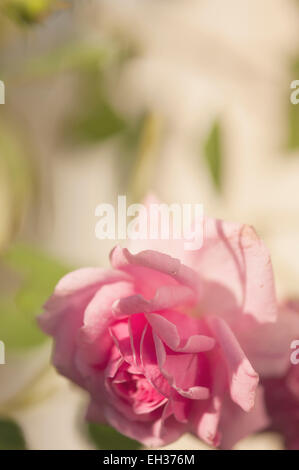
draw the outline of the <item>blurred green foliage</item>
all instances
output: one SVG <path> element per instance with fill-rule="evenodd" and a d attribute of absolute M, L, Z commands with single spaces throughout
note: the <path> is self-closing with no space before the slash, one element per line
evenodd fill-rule
<path fill-rule="evenodd" d="M 72 136 L 72 142 L 76 142 L 81 144 L 86 143 L 90 144 L 101 141 L 114 136 L 122 132 L 126 129 L 126 122 L 111 106 L 104 98 L 99 96 L 94 99 L 93 105 L 82 111 L 78 115 L 73 117 L 70 122 L 69 120 L 67 134 Z"/>
<path fill-rule="evenodd" d="M 6 419 L 0 419 L 0 450 L 26 450 L 26 444 L 25 439 L 23 433 L 21 429 L 14 421 Z"/>
<path fill-rule="evenodd" d="M 126 119 L 117 112 L 109 101 L 104 84 L 101 70 L 95 67 L 81 75 L 77 94 L 80 99 L 80 106 L 74 109 L 66 120 L 64 131 L 64 137 L 74 144 L 91 144 L 103 141 L 106 139 L 126 131 L 127 127 Z"/>
<path fill-rule="evenodd" d="M 16 350 L 35 346 L 40 344 L 47 338 L 40 330 L 36 322 L 36 315 L 41 313 L 42 306 L 47 299 L 51 294 L 58 280 L 69 271 L 65 266 L 33 247 L 23 244 L 15 244 L 6 252 L 2 258 L 1 263 L 2 270 L 10 270 L 16 275 L 20 285 L 15 291 L 13 296 L 10 292 L 0 294 L 0 323 L 1 339 L 5 344 L 7 348 Z"/>
<path fill-rule="evenodd" d="M 16 128 L 13 130 L 11 125 L 4 123 L 4 116 L 0 121 L 0 197 L 7 207 L 1 207 L 0 222 L 0 251 L 8 243 L 18 230 L 22 220 L 23 215 L 32 193 L 34 184 L 34 172 L 32 163 L 25 150 L 21 137 L 18 133 Z M 18 134 L 18 139 L 15 138 Z"/>
<path fill-rule="evenodd" d="M 138 125 L 139 120 L 132 122 L 113 105 L 110 94 L 108 90 L 111 77 L 118 75 L 121 71 L 122 66 L 136 54 L 134 47 L 126 42 L 122 43 L 117 39 L 107 41 L 103 41 L 96 52 L 93 47 L 87 54 L 77 50 L 77 61 L 73 60 L 74 69 L 77 69 L 78 75 L 78 79 L 74 107 L 66 117 L 63 129 L 64 137 L 67 141 L 77 145 L 90 145 L 102 142 L 109 138 L 120 135 L 126 138 L 126 142 L 133 135 Z"/>
<path fill-rule="evenodd" d="M 154 175 L 164 131 L 164 122 L 162 118 L 158 113 L 152 112 L 148 112 L 143 115 L 137 128 L 139 133 L 136 135 L 135 148 L 133 152 L 132 151 L 134 159 L 131 166 L 128 191 L 131 202 L 142 201 L 146 196 L 152 185 L 153 177 Z"/>
<path fill-rule="evenodd" d="M 8 17 L 22 26 L 27 25 L 31 25 L 39 22 L 48 14 L 52 11 L 58 8 L 66 7 L 68 3 L 57 0 L 3 0 L 2 10 Z"/>
<path fill-rule="evenodd" d="M 222 188 L 222 162 L 223 154 L 222 156 L 221 127 L 220 120 L 216 120 L 213 124 L 204 144 L 203 148 L 204 156 L 205 160 L 211 176 L 215 188 L 219 193 Z"/>
<path fill-rule="evenodd" d="M 299 104 L 295 105 L 288 100 L 289 105 L 288 106 L 288 126 L 287 149 L 290 151 L 294 151 L 299 149 Z M 299 79 L 299 58 L 296 58 L 293 62 L 291 66 L 291 80 Z"/>
<path fill-rule="evenodd" d="M 78 145 L 90 145 L 101 142 L 117 135 L 123 135 L 127 141 L 134 133 L 138 125 L 139 120 L 132 122 L 115 108 L 110 99 L 107 85 L 111 76 L 118 74 L 121 68 L 136 52 L 134 46 L 126 42 L 122 42 L 118 39 L 113 38 L 108 40 L 103 39 L 97 43 L 84 40 L 75 40 L 59 46 L 40 56 L 27 61 L 22 72 L 23 77 L 39 79 L 58 76 L 59 74 L 71 72 L 73 77 L 77 79 L 75 85 L 74 102 L 72 108 L 67 110 L 62 128 L 62 139 L 69 144 Z"/>
<path fill-rule="evenodd" d="M 132 123 L 117 111 L 111 103 L 106 88 L 107 78 L 120 69 L 122 65 L 131 55 L 132 51 L 127 44 L 121 44 L 113 39 L 108 41 L 91 42 L 81 41 L 69 41 L 41 55 L 26 59 L 18 71 L 12 70 L 18 80 L 34 79 L 41 80 L 64 73 L 71 72 L 78 85 L 74 109 L 67 109 L 64 117 L 63 134 L 63 140 L 86 145 L 100 142 L 110 137 L 121 135 L 124 149 L 120 154 L 127 156 L 133 165 L 132 150 L 138 141 L 142 127 L 140 118 Z M 45 337 L 37 326 L 35 318 L 57 282 L 69 269 L 30 246 L 17 244 L 10 247 L 0 259 L 0 275 L 10 271 L 18 280 L 19 286 L 9 291 L 0 286 L 0 326 L 1 338 L 9 349 L 21 349 L 36 346 L 44 341 Z M 24 206 L 34 188 L 34 168 L 30 166 L 30 160 L 27 155 L 28 146 L 24 144 L 23 140 L 13 132 L 3 118 L 0 122 L 0 175 L 1 179 L 0 192 L 5 186 L 6 194 L 0 194 L 0 198 L 6 205 L 10 220 L 0 220 L 0 227 L 9 228 L 9 233 L 0 247 L 2 251 L 11 244 L 23 218 Z"/>
<path fill-rule="evenodd" d="M 91 440 L 97 449 L 108 450 L 134 450 L 139 449 L 142 447 L 140 443 L 125 436 L 121 434 L 114 429 L 108 426 L 100 424 L 92 423 L 88 423 L 88 434 Z"/>
<path fill-rule="evenodd" d="M 73 41 L 58 46 L 45 53 L 41 56 L 34 57 L 26 62 L 23 74 L 31 78 L 46 78 L 50 76 L 54 76 L 61 73 L 71 71 L 102 69 L 108 66 L 112 59 L 115 52 L 114 45 L 110 43 L 91 44 L 85 41 Z"/>

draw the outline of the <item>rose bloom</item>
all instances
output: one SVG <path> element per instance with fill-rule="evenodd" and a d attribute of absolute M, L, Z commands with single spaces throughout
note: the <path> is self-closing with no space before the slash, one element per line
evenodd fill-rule
<path fill-rule="evenodd" d="M 271 420 L 270 430 L 278 432 L 283 435 L 286 447 L 291 450 L 299 450 L 299 364 L 292 364 L 290 360 L 293 351 L 295 358 L 299 358 L 299 353 L 289 348 L 292 342 L 299 339 L 299 302 L 288 301 L 282 306 L 277 326 L 280 328 L 281 324 L 281 317 L 288 317 L 288 325 L 291 332 L 291 337 L 288 344 L 289 366 L 287 372 L 281 377 L 269 377 L 263 380 L 263 385 L 265 389 L 265 398 L 267 411 Z"/>
<path fill-rule="evenodd" d="M 53 363 L 60 373 L 88 391 L 91 399 L 86 419 L 111 425 L 120 432 L 148 446 L 161 446 L 174 441 L 185 432 L 191 432 L 210 445 L 230 448 L 241 438 L 268 425 L 258 373 L 274 365 L 272 353 L 262 339 L 265 328 L 275 321 L 277 310 L 271 263 L 267 249 L 251 227 L 205 218 L 204 223 L 204 244 L 198 251 L 184 251 L 182 242 L 176 242 L 174 258 L 165 253 L 172 243 L 160 241 L 160 250 L 144 250 L 134 254 L 117 246 L 110 255 L 112 269 L 84 268 L 69 274 L 59 282 L 39 321 L 43 331 L 54 338 Z"/>

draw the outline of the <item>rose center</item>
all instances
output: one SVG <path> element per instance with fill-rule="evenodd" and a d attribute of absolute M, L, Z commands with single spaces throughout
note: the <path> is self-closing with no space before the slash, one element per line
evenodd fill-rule
<path fill-rule="evenodd" d="M 166 398 L 156 390 L 146 378 L 142 375 L 130 374 L 130 377 L 124 382 L 118 384 L 118 391 L 120 395 L 130 401 L 136 413 L 140 413 L 147 412 L 158 407 L 163 404 L 166 400 Z"/>

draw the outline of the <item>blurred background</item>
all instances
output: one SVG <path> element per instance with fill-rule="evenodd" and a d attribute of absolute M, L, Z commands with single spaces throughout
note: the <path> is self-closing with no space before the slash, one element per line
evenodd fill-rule
<path fill-rule="evenodd" d="M 5 83 L 5 104 L 0 104 L 0 340 L 5 343 L 6 365 L 0 365 L 0 449 L 47 449 L 134 448 L 136 444 L 105 428 L 84 423 L 85 394 L 58 376 L 49 365 L 51 344 L 37 328 L 35 318 L 60 277 L 73 268 L 89 265 L 108 266 L 108 253 L 115 242 L 95 238 L 95 207 L 102 202 L 116 204 L 118 194 L 126 194 L 129 201 L 139 202 L 150 189 L 166 203 L 203 203 L 207 215 L 253 224 L 269 246 L 272 256 L 279 298 L 298 295 L 299 263 L 298 249 L 299 235 L 299 107 L 290 103 L 290 83 L 299 78 L 299 1 L 293 0 L 131 0 L 0 0 L 0 79 Z M 238 444 L 238 448 L 264 449 L 281 448 L 280 438 L 271 433 L 251 437 Z M 207 448 L 188 434 L 170 447 L 185 449 Z"/>

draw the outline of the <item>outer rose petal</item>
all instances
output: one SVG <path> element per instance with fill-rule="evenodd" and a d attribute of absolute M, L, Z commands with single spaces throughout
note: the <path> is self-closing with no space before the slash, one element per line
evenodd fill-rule
<path fill-rule="evenodd" d="M 209 317 L 208 323 L 214 335 L 221 347 L 223 360 L 226 365 L 227 370 L 230 383 L 230 392 L 232 400 L 242 408 L 243 410 L 248 411 L 254 406 L 255 394 L 259 379 L 258 375 L 254 370 L 241 348 L 233 333 L 223 319 L 216 317 Z"/>
<path fill-rule="evenodd" d="M 106 424 L 105 423 L 107 422 L 104 415 L 103 411 L 103 407 L 99 406 L 96 402 L 92 401 L 91 401 L 88 406 L 85 417 L 86 417 L 86 420 L 93 422 Z"/>
<path fill-rule="evenodd" d="M 133 421 L 128 419 L 113 408 L 105 406 L 104 411 L 105 416 L 108 423 L 120 432 L 125 435 L 142 443 L 148 447 L 158 447 L 166 445 L 178 439 L 186 430 L 186 424 L 175 421 L 173 417 L 169 417 L 164 422 L 162 418 L 146 423 L 137 421 Z"/>
<path fill-rule="evenodd" d="M 63 277 L 57 285 L 53 294 L 45 305 L 45 311 L 38 319 L 39 324 L 44 332 L 53 336 L 55 341 L 53 357 L 53 362 L 59 372 L 80 385 L 83 385 L 81 375 L 76 364 L 78 351 L 77 344 L 78 333 L 83 323 L 83 317 L 86 307 L 97 291 L 104 283 L 108 285 L 119 280 L 129 279 L 128 275 L 120 271 L 95 268 L 84 268 L 70 273 Z"/>
<path fill-rule="evenodd" d="M 241 439 L 253 433 L 261 431 L 267 428 L 269 424 L 269 419 L 265 409 L 263 387 L 258 387 L 256 395 L 255 405 L 249 413 L 244 412 L 236 405 L 229 401 L 225 403 L 221 417 L 220 426 L 219 426 L 222 438 L 221 439 L 221 449 L 230 449 Z"/>
<path fill-rule="evenodd" d="M 226 393 L 227 384 L 226 386 L 227 374 L 220 358 L 219 360 L 219 351 L 213 350 L 210 355 L 213 360 L 213 377 L 211 385 L 211 397 L 208 401 L 194 402 L 191 417 L 191 423 L 194 434 L 209 445 L 218 446 L 220 441 L 220 434 L 218 430 L 219 422 L 222 410 L 223 402 L 223 398 L 227 392 Z"/>
<path fill-rule="evenodd" d="M 100 366 L 104 364 L 112 344 L 108 329 L 109 325 L 118 318 L 112 307 L 116 300 L 134 293 L 134 287 L 132 283 L 126 282 L 117 282 L 113 284 L 102 286 L 98 291 L 86 309 L 84 315 L 84 324 L 81 329 L 78 340 L 80 343 L 80 352 L 82 356 L 82 362 L 86 361 L 87 364 Z"/>
<path fill-rule="evenodd" d="M 220 442 L 220 437 L 218 429 L 221 411 L 221 407 L 222 401 L 219 397 L 212 397 L 206 405 L 205 402 L 192 419 L 195 420 L 196 417 L 195 431 L 194 434 L 208 444 L 214 446 L 218 446 Z"/>
<path fill-rule="evenodd" d="M 133 274 L 135 272 L 134 267 L 142 267 L 151 270 L 151 276 L 157 277 L 158 273 L 161 273 L 167 275 L 168 279 L 164 279 L 164 284 L 170 283 L 171 278 L 172 279 L 183 285 L 193 288 L 197 292 L 199 291 L 200 281 L 198 274 L 192 269 L 182 264 L 179 259 L 173 258 L 170 256 L 156 251 L 146 250 L 134 255 L 127 250 L 117 246 L 112 251 L 110 255 L 111 264 L 115 268 L 125 270 Z"/>
<path fill-rule="evenodd" d="M 205 314 L 225 315 L 226 320 L 235 321 L 241 313 L 251 315 L 260 323 L 275 321 L 277 314 L 277 307 L 272 267 L 268 251 L 251 226 L 229 223 L 213 219 L 205 218 L 205 233 L 203 246 L 200 250 L 185 252 L 184 262 L 196 270 L 205 282 L 202 291 L 201 311 Z"/>
<path fill-rule="evenodd" d="M 76 310 L 78 299 L 82 299 L 86 304 L 89 301 L 102 284 L 108 284 L 122 280 L 130 280 L 130 277 L 125 273 L 121 271 L 97 268 L 82 268 L 67 274 L 61 279 L 56 286 L 53 294 L 44 305 L 45 312 L 38 318 L 39 324 L 45 333 L 53 336 L 60 325 L 61 318 L 68 306 Z"/>
<path fill-rule="evenodd" d="M 261 325 L 251 318 L 244 320 L 237 329 L 238 338 L 246 355 L 249 357 L 254 368 L 263 378 L 270 377 L 278 377 L 285 374 L 290 365 L 290 345 L 292 341 L 299 338 L 299 314 L 294 311 L 286 302 L 280 308 L 277 322 Z"/>

